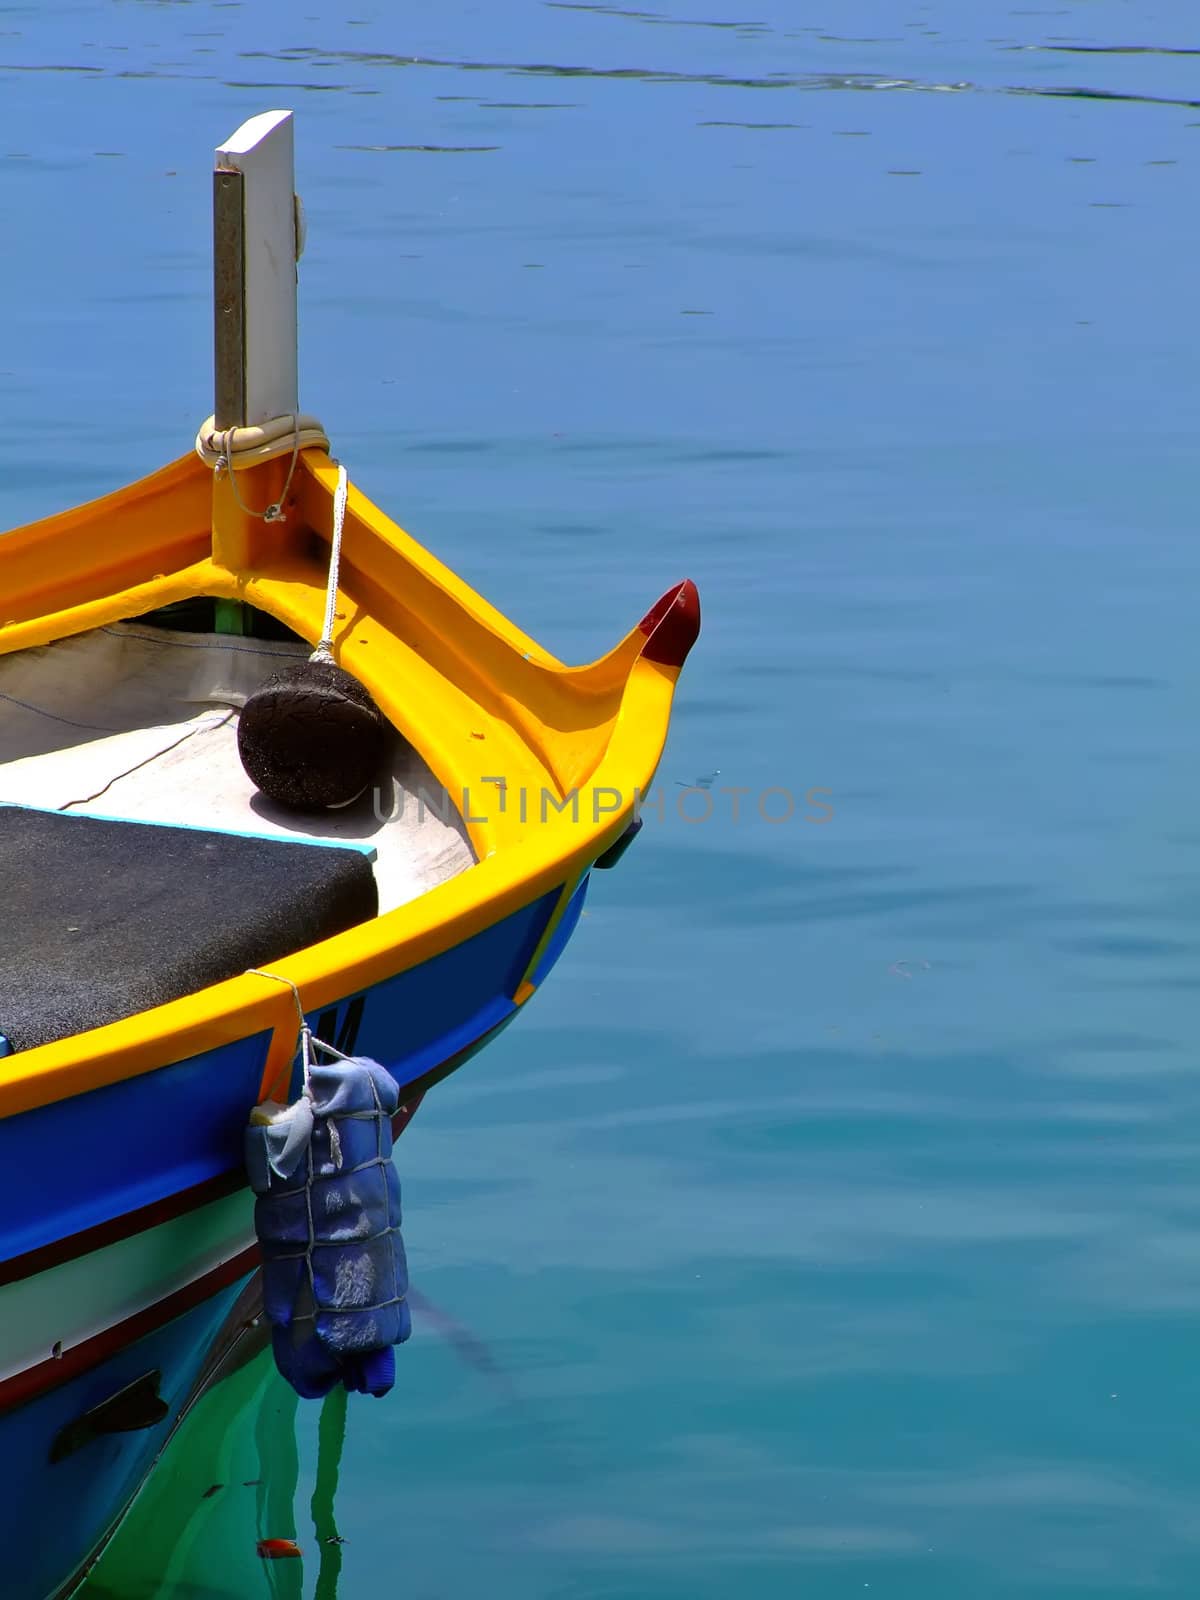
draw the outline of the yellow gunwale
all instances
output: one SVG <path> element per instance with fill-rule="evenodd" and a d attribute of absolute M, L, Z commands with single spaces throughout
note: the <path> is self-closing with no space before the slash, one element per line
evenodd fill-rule
<path fill-rule="evenodd" d="M 568 890 L 627 826 L 659 763 L 678 669 L 644 657 L 645 635 L 636 627 L 607 655 L 586 667 L 564 667 L 352 487 L 345 526 L 335 653 L 363 682 L 457 800 L 471 799 L 465 817 L 479 863 L 405 905 L 271 965 L 298 986 L 307 1009 L 320 1008 L 434 957 L 555 889 Z M 305 450 L 297 463 L 285 525 L 265 525 L 240 513 L 227 481 L 188 456 L 113 494 L 0 537 L 0 654 L 44 644 L 193 596 L 246 599 L 314 643 L 320 632 L 336 467 L 323 451 Z M 290 993 L 280 985 L 247 973 L 129 1018 L 6 1058 L 0 1068 L 0 1116 L 15 1115 L 263 1032 L 273 1035 L 264 1076 L 268 1081 L 293 1048 L 296 1020 Z M 279 493 L 284 463 L 271 462 L 238 474 L 240 499 L 258 507 Z M 556 811 L 541 793 L 561 801 L 577 789 L 577 810 Z M 506 780 L 508 802 L 502 809 L 491 777 Z M 524 808 L 511 802 L 515 790 L 527 794 Z"/>

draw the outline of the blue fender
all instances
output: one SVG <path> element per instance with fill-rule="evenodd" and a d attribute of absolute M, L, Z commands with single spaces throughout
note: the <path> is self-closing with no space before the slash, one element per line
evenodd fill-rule
<path fill-rule="evenodd" d="M 399 1179 L 392 1161 L 391 1117 L 398 1105 L 398 1087 L 382 1066 L 365 1057 L 311 1065 L 303 1095 L 294 1105 L 269 1113 L 263 1107 L 246 1130 L 246 1167 L 256 1195 L 255 1225 L 263 1256 L 264 1301 L 279 1371 L 303 1398 L 320 1398 L 341 1382 L 349 1390 L 380 1396 L 390 1391 L 395 1379 L 394 1346 L 411 1336 L 406 1259 L 400 1232 L 401 1200 Z"/>

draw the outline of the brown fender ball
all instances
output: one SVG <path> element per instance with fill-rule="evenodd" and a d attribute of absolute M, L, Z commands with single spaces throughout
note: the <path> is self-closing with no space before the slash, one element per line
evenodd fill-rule
<path fill-rule="evenodd" d="M 271 678 L 246 701 L 238 723 L 238 749 L 243 768 L 261 792 L 289 810 L 316 812 L 345 805 L 360 797 L 380 772 L 386 750 L 388 729 L 384 718 L 366 688 L 332 661 L 310 660 Z"/>

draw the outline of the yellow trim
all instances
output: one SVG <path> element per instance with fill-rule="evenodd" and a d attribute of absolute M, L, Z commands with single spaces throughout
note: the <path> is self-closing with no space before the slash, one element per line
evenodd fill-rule
<path fill-rule="evenodd" d="M 522 1006 L 536 991 L 536 986 L 531 982 L 527 981 L 523 981 L 519 986 L 513 998 L 515 1005 Z"/>
<path fill-rule="evenodd" d="M 588 667 L 563 667 L 351 487 L 345 528 L 335 651 L 421 753 L 457 802 L 467 790 L 475 820 L 466 822 L 479 864 L 400 908 L 271 965 L 274 972 L 298 984 L 306 1010 L 327 1005 L 441 953 L 554 889 L 561 888 L 558 917 L 583 872 L 623 832 L 661 757 L 678 669 L 647 661 L 636 627 L 613 651 Z M 335 469 L 325 452 L 309 450 L 299 457 L 285 525 L 238 521 L 225 485 L 191 456 L 102 500 L 5 535 L 0 543 L 0 653 L 45 643 L 195 595 L 247 600 L 315 643 L 320 633 Z M 0 1116 L 12 1115 L 262 1033 L 265 1073 L 275 1074 L 295 1025 L 293 1002 L 283 987 L 243 975 L 142 1014 L 8 1058 L 0 1069 Z M 240 496 L 252 508 L 269 503 L 276 462 L 239 473 Z M 554 807 L 577 787 L 577 809 Z M 487 779 L 504 778 L 506 803 Z"/>
<path fill-rule="evenodd" d="M 532 978 L 582 879 L 582 875 L 568 881 L 562 889 L 553 911 L 529 961 L 514 997 L 517 1004 L 523 1003 L 517 998 L 523 989 L 533 993 Z"/>

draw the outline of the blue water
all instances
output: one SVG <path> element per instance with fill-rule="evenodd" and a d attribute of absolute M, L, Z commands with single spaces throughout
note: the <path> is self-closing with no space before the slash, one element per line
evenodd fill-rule
<path fill-rule="evenodd" d="M 706 609 L 663 768 L 664 814 L 596 890 L 569 954 L 519 1026 L 430 1098 L 400 1148 L 414 1281 L 429 1301 L 390 1401 L 352 1406 L 339 1495 L 341 1595 L 579 1600 L 1092 1597 L 1193 1594 L 1200 1555 L 1196 1034 L 1200 895 L 1196 269 L 1200 246 L 1200 33 L 1185 0 L 1075 0 L 1041 7 L 885 0 L 644 0 L 652 8 L 455 0 L 420 6 L 81 2 L 0 6 L 3 513 L 10 524 L 113 487 L 183 451 L 210 404 L 209 152 L 246 114 L 294 105 L 310 246 L 302 264 L 302 392 L 362 487 L 560 657 L 599 655 L 673 579 L 695 577 Z M 284 1562 L 236 1578 L 230 1550 L 183 1534 L 177 1571 L 143 1573 L 144 1594 L 245 1600 L 268 1593 Z M 316 1458 L 316 1413 L 300 1411 L 301 1504 Z"/>

